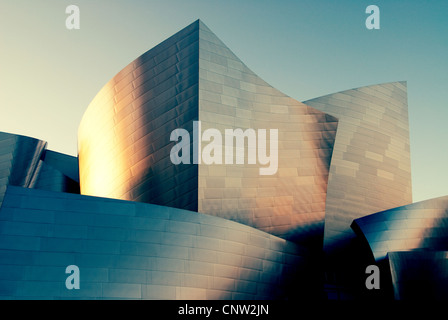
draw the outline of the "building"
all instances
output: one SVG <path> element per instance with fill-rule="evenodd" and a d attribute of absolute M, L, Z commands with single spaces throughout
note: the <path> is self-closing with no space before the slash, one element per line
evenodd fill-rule
<path fill-rule="evenodd" d="M 79 155 L 81 194 L 115 198 L 164 205 L 201 212 L 240 222 L 289 240 L 322 246 L 327 181 L 337 124 L 336 118 L 310 107 L 283 94 L 266 83 L 245 66 L 201 21 L 197 21 L 133 61 L 104 86 L 89 106 L 79 126 Z M 179 128 L 185 129 L 193 137 L 193 121 L 201 121 L 202 132 L 211 127 L 224 133 L 226 129 L 278 129 L 278 171 L 273 175 L 259 175 L 260 163 L 248 164 L 246 152 L 244 164 L 173 164 L 169 154 L 175 143 L 169 139 L 171 132 Z M 238 153 L 236 143 L 233 147 L 234 154 Z"/>
<path fill-rule="evenodd" d="M 131 62 L 105 85 L 89 105 L 79 126 L 77 158 L 47 150 L 45 141 L 6 133 L 0 135 L 0 297 L 11 299 L 288 299 L 319 299 L 373 297 L 388 299 L 394 291 L 396 298 L 412 297 L 407 288 L 405 261 L 410 255 L 390 251 L 389 243 L 378 243 L 386 231 L 374 223 L 382 216 L 386 221 L 405 204 L 414 208 L 417 216 L 424 214 L 419 205 L 412 204 L 406 83 L 398 82 L 358 88 L 302 102 L 290 98 L 268 84 L 249 69 L 199 19 Z M 369 292 L 364 286 L 366 265 L 380 263 L 389 285 L 379 292 Z M 79 267 L 81 289 L 66 289 L 66 266 Z M 435 264 L 444 263 L 443 253 L 422 253 L 411 257 L 430 257 Z M 441 251 L 438 238 L 423 248 Z M 390 259 L 376 260 L 378 251 Z M 444 291 L 437 289 L 434 296 L 445 297 Z M 173 151 L 177 157 L 188 160 L 173 161 Z"/>

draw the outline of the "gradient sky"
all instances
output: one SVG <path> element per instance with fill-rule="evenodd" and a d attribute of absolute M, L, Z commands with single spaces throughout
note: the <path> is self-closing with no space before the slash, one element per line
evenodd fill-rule
<path fill-rule="evenodd" d="M 414 202 L 448 194 L 448 6 L 448 0 L 337 0 L 154 0 L 0 0 L 0 131 L 26 135 L 48 141 L 50 149 L 73 155 L 77 155 L 77 129 L 84 111 L 99 90 L 120 70 L 143 53 L 197 19 L 201 19 L 242 61 L 263 79 L 284 93 L 300 101 L 335 92 L 378 83 L 407 80 L 408 86 L 413 190 Z M 71 4 L 79 5 L 81 16 L 81 30 L 68 30 L 65 26 L 66 15 L 65 8 Z M 381 30 L 369 30 L 365 27 L 366 7 L 375 3 L 380 9 Z"/>

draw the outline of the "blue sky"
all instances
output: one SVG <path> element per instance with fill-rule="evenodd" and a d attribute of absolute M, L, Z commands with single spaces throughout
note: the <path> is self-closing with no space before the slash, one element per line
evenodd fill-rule
<path fill-rule="evenodd" d="M 130 62 L 168 37 L 199 18 L 244 62 L 257 74 L 279 90 L 300 101 L 339 91 L 377 83 L 406 80 L 408 84 L 412 171 L 414 202 L 448 194 L 448 62 L 448 0 L 419 1 L 413 0 L 330 0 L 225 0 L 128 0 L 1 0 L 0 5 L 0 131 L 22 134 L 48 141 L 50 149 L 74 155 L 77 153 L 77 129 L 83 113 L 97 92 L 119 71 Z M 65 8 L 71 4 L 79 5 L 81 16 L 81 30 L 67 30 L 65 26 Z M 373 4 L 380 8 L 380 30 L 369 30 L 365 27 L 366 7 Z"/>

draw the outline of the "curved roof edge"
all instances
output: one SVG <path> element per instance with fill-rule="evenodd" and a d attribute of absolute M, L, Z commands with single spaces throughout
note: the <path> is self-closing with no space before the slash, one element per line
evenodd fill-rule
<path fill-rule="evenodd" d="M 372 84 L 356 87 L 349 89 L 345 89 L 340 91 L 336 91 L 331 93 L 329 93 L 302 101 L 302 102 L 306 104 L 307 101 L 311 101 L 317 99 L 329 96 L 340 93 L 345 93 L 343 92 L 351 91 L 359 89 L 366 88 L 383 85 L 392 84 L 401 84 L 407 87 L 407 80 L 403 80 L 401 81 L 395 81 L 383 82 Z"/>
<path fill-rule="evenodd" d="M 376 213 L 357 219 L 353 220 L 351 227 L 358 236 L 366 241 L 374 256 L 377 262 L 386 258 L 388 252 L 399 251 L 425 250 L 448 251 L 448 225 L 446 222 L 448 218 L 448 195 L 410 204 Z"/>

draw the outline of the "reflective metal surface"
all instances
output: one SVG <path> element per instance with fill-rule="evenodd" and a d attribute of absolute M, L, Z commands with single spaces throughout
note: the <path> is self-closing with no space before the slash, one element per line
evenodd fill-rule
<path fill-rule="evenodd" d="M 392 278 L 394 293 L 394 298 L 397 300 L 416 301 L 420 302 L 425 301 L 435 301 L 446 300 L 448 296 L 448 251 L 404 251 L 402 252 L 389 252 L 388 257 Z"/>
<path fill-rule="evenodd" d="M 248 164 L 236 165 L 199 165 L 199 212 L 210 214 L 241 222 L 282 237 L 303 243 L 321 248 L 324 219 L 328 173 L 337 126 L 337 119 L 307 106 L 285 95 L 262 80 L 248 68 L 202 23 L 200 24 L 199 95 L 199 118 L 202 122 L 202 129 L 217 128 L 223 132 L 226 128 L 259 129 L 278 129 L 278 169 L 275 175 L 259 175 L 259 168 L 265 166 Z"/>
<path fill-rule="evenodd" d="M 51 166 L 72 180 L 79 183 L 79 174 L 78 161 L 77 157 L 75 157 L 50 150 L 46 150 L 44 155 L 43 155 L 42 159 L 46 164 Z"/>
<path fill-rule="evenodd" d="M 78 159 L 74 157 L 48 150 L 45 150 L 36 168 L 36 172 L 30 184 L 31 188 L 41 189 L 45 190 L 75 193 L 79 194 Z"/>
<path fill-rule="evenodd" d="M 320 297 L 323 289 L 337 299 L 350 299 L 365 293 L 365 267 L 376 262 L 392 274 L 391 281 L 397 299 L 416 298 L 415 282 L 433 286 L 431 297 L 448 297 L 444 288 L 448 231 L 448 196 L 412 204 L 406 82 L 396 82 L 363 87 L 324 96 L 302 103 L 283 94 L 252 73 L 202 22 L 198 20 L 133 61 L 104 86 L 88 107 L 79 127 L 78 158 L 47 150 L 45 141 L 0 132 L 0 298 L 60 299 L 65 298 L 101 299 L 119 298 L 142 299 L 296 299 Z M 171 134 L 174 129 L 184 129 L 193 137 L 196 120 L 201 122 L 201 131 L 214 128 L 223 135 L 227 129 L 278 130 L 278 167 L 273 175 L 260 175 L 261 163 L 249 163 L 249 146 L 245 151 L 243 164 L 173 164 L 170 157 L 172 147 Z M 65 267 L 74 264 L 82 269 L 83 290 L 66 290 L 65 285 Z M 334 264 L 328 269 L 323 261 L 322 248 Z M 242 148 L 234 145 L 230 149 L 235 156 Z M 427 250 L 423 252 L 396 252 L 403 250 Z M 268 139 L 264 152 L 273 143 Z M 191 139 L 187 147 L 195 149 Z"/>
<path fill-rule="evenodd" d="M 198 81 L 199 29 L 197 22 L 187 27 L 138 58 L 122 70 L 108 83 L 102 89 L 90 104 L 81 121 L 78 133 L 78 142 L 81 194 L 145 202 L 192 210 L 197 210 L 198 168 L 194 165 L 177 166 L 172 164 L 170 158 L 170 151 L 175 143 L 170 141 L 171 131 L 181 127 L 187 128 L 191 134 L 193 120 L 198 120 Z"/>
<path fill-rule="evenodd" d="M 396 208 L 373 214 L 353 221 L 352 227 L 359 236 L 367 241 L 370 248 L 375 259 L 379 261 L 385 258 L 388 252 L 397 251 L 405 251 L 419 249 L 438 250 L 443 251 L 448 250 L 448 227 L 447 223 L 448 219 L 448 196 L 427 200 Z"/>
<path fill-rule="evenodd" d="M 326 254 L 337 257 L 348 245 L 355 236 L 349 226 L 354 219 L 380 211 L 411 203 L 412 199 L 409 135 L 406 82 L 394 82 L 357 88 L 328 95 L 307 101 L 305 103 L 339 118 L 339 125 L 333 153 L 328 185 L 326 204 L 324 247 Z"/>
<path fill-rule="evenodd" d="M 46 149 L 47 142 L 33 138 L 9 133 L 0 132 L 0 207 L 1 205 L 4 193 L 8 185 L 18 186 L 64 192 L 79 193 L 79 183 L 77 158 L 52 151 Z"/>
<path fill-rule="evenodd" d="M 79 129 L 79 156 L 82 194 L 145 202 L 193 210 L 237 221 L 285 238 L 320 248 L 322 244 L 326 191 L 329 168 L 337 125 L 337 119 L 284 95 L 254 74 L 199 20 L 141 56 L 125 68 L 107 84 L 93 100 L 85 114 Z M 259 168 L 266 165 L 254 164 L 189 164 L 173 165 L 168 154 L 175 143 L 170 141 L 171 130 L 185 128 L 192 136 L 193 120 L 201 121 L 202 131 L 212 128 L 224 133 L 226 129 L 278 129 L 278 171 L 273 175 L 259 175 Z"/>
<path fill-rule="evenodd" d="M 22 188 L 9 186 L 0 211 L 0 298 L 27 299 L 69 299 L 73 298 L 90 299 L 257 299 L 290 298 L 300 293 L 307 297 L 314 289 L 305 285 L 309 276 L 302 249 L 293 243 L 247 226 L 219 218 L 194 212 L 149 204 Z M 80 290 L 67 290 L 65 286 L 65 268 L 69 265 L 79 266 L 81 285 Z"/>
<path fill-rule="evenodd" d="M 0 207 L 2 202 L 4 194 L 8 185 L 13 185 L 18 186 L 29 187 L 35 175 L 36 168 L 44 151 L 46 146 L 46 142 L 36 139 L 24 136 L 0 132 Z"/>

